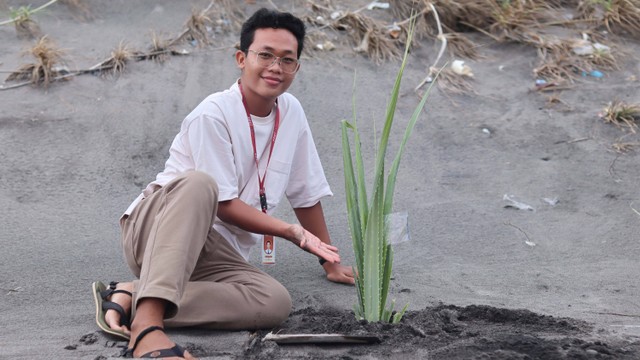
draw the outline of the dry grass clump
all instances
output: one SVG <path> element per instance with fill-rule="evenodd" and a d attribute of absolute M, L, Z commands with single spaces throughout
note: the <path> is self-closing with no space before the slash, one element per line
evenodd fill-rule
<path fill-rule="evenodd" d="M 451 32 L 443 34 L 447 39 L 448 49 L 451 57 L 457 58 L 461 57 L 476 60 L 481 58 L 477 50 L 478 46 L 469 39 L 464 34 L 455 32 Z"/>
<path fill-rule="evenodd" d="M 31 39 L 40 37 L 43 34 L 38 24 L 31 18 L 32 11 L 29 6 L 25 7 L 21 7 L 11 12 L 11 17 L 13 21 L 18 37 L 21 38 Z"/>
<path fill-rule="evenodd" d="M 351 11 L 336 11 L 329 2 L 328 6 L 324 6 L 310 1 L 311 8 L 319 17 L 313 17 L 307 16 L 306 20 L 317 27 L 307 33 L 311 35 L 325 28 L 330 27 L 341 32 L 345 32 L 355 45 L 354 50 L 365 54 L 376 63 L 380 63 L 386 60 L 399 59 L 402 55 L 404 44 L 404 32 L 400 26 L 396 26 L 392 27 L 388 26 L 381 21 L 362 13 L 366 7 Z M 322 21 L 316 20 L 322 17 Z"/>
<path fill-rule="evenodd" d="M 573 54 L 571 44 L 556 39 L 555 41 L 541 42 L 538 45 L 538 54 L 540 61 L 540 65 L 533 69 L 535 77 L 561 83 L 566 80 L 572 79 L 582 73 L 591 71 L 591 67 L 585 67 L 583 63 L 578 56 Z"/>
<path fill-rule="evenodd" d="M 615 45 L 609 44 L 606 49 L 594 48 L 593 53 L 585 57 L 586 61 L 593 66 L 601 69 L 608 70 L 619 70 L 620 66 L 617 57 L 613 55 L 614 53 L 623 54 L 623 51 L 617 48 Z"/>
<path fill-rule="evenodd" d="M 636 0 L 586 0 L 580 2 L 577 8 L 578 17 L 592 22 L 598 26 L 604 26 L 608 30 L 615 33 L 619 30 L 625 31 L 636 38 L 640 36 L 640 1 Z"/>
<path fill-rule="evenodd" d="M 193 10 L 191 16 L 188 20 L 186 24 L 186 30 L 181 37 L 189 41 L 195 41 L 199 47 L 203 47 L 210 44 L 209 33 L 207 28 L 211 26 L 212 21 L 207 15 L 205 11 L 199 11 Z"/>
<path fill-rule="evenodd" d="M 239 29 L 245 17 L 242 9 L 237 1 L 227 0 L 219 0 L 217 1 L 212 1 L 205 9 L 198 11 L 194 9 L 190 17 L 185 24 L 185 30 L 174 40 L 169 43 L 171 45 L 184 40 L 195 43 L 199 47 L 204 47 L 211 44 L 211 33 L 222 33 L 227 31 Z"/>
<path fill-rule="evenodd" d="M 619 69 L 618 59 L 613 54 L 612 48 L 603 44 L 598 43 L 594 43 L 587 39 L 572 39 L 560 38 L 552 36 L 537 37 L 531 44 L 537 47 L 540 61 L 540 65 L 534 69 L 535 76 L 553 81 L 572 80 L 578 77 L 587 75 L 594 70 L 614 70 Z"/>
<path fill-rule="evenodd" d="M 472 85 L 474 77 L 470 67 L 463 65 L 465 61 L 456 60 L 449 67 L 447 62 L 443 67 L 430 66 L 428 70 L 428 76 L 413 90 L 420 96 L 422 96 L 419 90 L 424 84 L 436 82 L 439 89 L 442 90 L 445 95 L 453 94 L 458 95 L 472 93 L 477 94 Z M 457 104 L 452 100 L 453 104 L 457 106 Z"/>
<path fill-rule="evenodd" d="M 471 6 L 468 4 L 460 4 L 460 2 L 451 1 L 405 0 L 390 0 L 390 7 L 395 18 L 402 19 L 410 19 L 415 16 L 415 26 L 416 40 L 420 38 L 427 37 L 437 39 L 441 32 L 436 21 L 434 21 L 435 15 L 433 9 L 436 11 L 442 28 L 447 30 L 447 32 L 442 32 L 442 36 L 446 37 L 450 46 L 448 50 L 452 57 L 463 57 L 471 59 L 478 59 L 477 46 L 460 31 L 456 30 L 459 26 L 461 20 L 460 16 L 470 15 L 464 12 L 465 6 Z M 404 20 L 401 23 L 408 21 Z"/>
<path fill-rule="evenodd" d="M 438 88 L 447 93 L 456 94 L 461 94 L 476 93 L 471 82 L 472 78 L 464 76 L 459 75 L 449 68 L 441 70 L 438 80 Z"/>
<path fill-rule="evenodd" d="M 161 36 L 154 32 L 152 34 L 151 44 L 147 53 L 142 53 L 136 54 L 136 60 L 153 60 L 161 63 L 165 61 L 169 55 L 173 53 L 172 44 L 174 44 L 176 40 L 165 39 L 161 38 Z"/>
<path fill-rule="evenodd" d="M 605 108 L 600 117 L 607 123 L 611 123 L 620 128 L 627 128 L 634 134 L 638 128 L 638 123 L 640 123 L 640 104 L 628 104 L 619 100 L 612 100 Z"/>
<path fill-rule="evenodd" d="M 399 59 L 402 53 L 401 44 L 398 40 L 391 38 L 381 22 L 368 16 L 359 13 L 349 12 L 340 18 L 334 25 L 337 29 L 346 30 L 352 38 L 358 44 L 353 50 L 365 53 L 373 60 L 378 64 L 384 60 Z"/>
<path fill-rule="evenodd" d="M 633 150 L 637 147 L 640 146 L 640 142 L 620 142 L 613 143 L 612 146 L 615 151 L 619 153 L 625 153 L 629 152 Z"/>
<path fill-rule="evenodd" d="M 61 63 L 64 52 L 54 46 L 47 36 L 43 36 L 38 41 L 33 48 L 27 51 L 36 59 L 36 63 L 22 65 L 19 69 L 10 74 L 6 80 L 11 81 L 27 80 L 32 84 L 46 87 L 52 82 L 57 80 L 58 76 L 62 75 L 62 71 L 58 69 L 58 65 Z"/>
<path fill-rule="evenodd" d="M 491 23 L 488 28 L 488 31 L 502 41 L 507 40 L 522 42 L 527 42 L 540 24 L 548 20 L 550 12 L 553 12 L 553 8 L 547 1 L 533 0 L 521 0 L 517 1 L 501 1 L 499 4 L 491 0 L 491 14 L 489 20 Z"/>
<path fill-rule="evenodd" d="M 431 10 L 426 0 L 390 0 L 389 2 L 391 11 L 394 17 L 399 20 L 404 19 L 409 19 L 413 14 L 418 14 L 415 20 L 415 27 L 414 31 L 416 40 L 428 36 L 433 36 L 434 34 L 433 29 L 429 21 L 428 14 Z"/>
<path fill-rule="evenodd" d="M 134 58 L 138 53 L 133 51 L 122 41 L 116 48 L 112 50 L 110 57 L 89 69 L 87 72 L 97 72 L 103 75 L 109 75 L 115 77 L 117 77 L 125 71 L 128 62 Z"/>
<path fill-rule="evenodd" d="M 473 75 L 463 75 L 456 72 L 450 67 L 447 67 L 441 70 L 437 78 L 437 84 L 440 89 L 446 93 L 457 94 L 475 93 L 475 92 L 471 83 L 473 79 Z M 431 69 L 430 72 L 434 74 L 438 72 L 437 69 Z"/>
<path fill-rule="evenodd" d="M 529 42 L 531 38 L 535 37 L 536 29 L 540 23 L 547 20 L 555 8 L 546 1 L 538 0 L 519 0 L 515 1 L 499 0 L 470 0 L 464 1 L 442 0 L 393 0 L 389 2 L 393 10 L 394 16 L 405 18 L 417 11 L 421 15 L 417 20 L 417 32 L 421 35 L 436 38 L 441 32 L 439 28 L 444 29 L 443 36 L 447 37 L 448 42 L 451 46 L 449 52 L 457 57 L 477 58 L 477 46 L 463 34 L 467 32 L 476 31 L 481 32 L 498 42 L 512 41 L 521 42 Z M 440 24 L 433 20 L 432 9 L 436 9 Z"/>
<path fill-rule="evenodd" d="M 13 23 L 17 31 L 18 37 L 31 38 L 39 38 L 42 34 L 39 27 L 36 22 L 30 16 L 50 6 L 59 0 L 49 0 L 48 2 L 34 9 L 32 9 L 30 5 L 22 6 L 15 10 L 11 8 L 11 20 L 3 21 L 0 22 L 0 26 Z"/>
<path fill-rule="evenodd" d="M 241 1 L 231 0 L 217 0 L 214 5 L 214 1 L 209 5 L 209 9 L 206 12 L 211 19 L 216 28 L 212 29 L 216 32 L 223 32 L 233 30 L 240 30 L 242 23 L 247 19 L 243 9 L 243 5 Z"/>

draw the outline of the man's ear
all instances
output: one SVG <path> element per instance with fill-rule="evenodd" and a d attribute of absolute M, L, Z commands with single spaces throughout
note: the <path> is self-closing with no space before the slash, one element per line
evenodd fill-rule
<path fill-rule="evenodd" d="M 245 62 L 247 58 L 246 54 L 242 51 L 241 50 L 237 50 L 235 56 L 237 66 L 242 70 L 243 70 L 245 66 Z"/>

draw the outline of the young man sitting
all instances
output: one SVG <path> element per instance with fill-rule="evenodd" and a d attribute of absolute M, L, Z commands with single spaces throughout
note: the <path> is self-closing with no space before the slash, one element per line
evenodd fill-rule
<path fill-rule="evenodd" d="M 228 89 L 211 95 L 204 100 L 184 119 L 180 131 L 173 141 L 165 168 L 131 205 L 120 220 L 125 258 L 137 280 L 126 283 L 112 283 L 108 289 L 100 281 L 93 284 L 99 326 L 108 333 L 130 339 L 127 356 L 193 358 L 190 354 L 171 341 L 163 331 L 164 327 L 197 326 L 215 329 L 255 329 L 276 327 L 287 318 L 291 309 L 291 299 L 287 290 L 277 281 L 248 262 L 249 249 L 258 243 L 261 249 L 276 236 L 290 241 L 304 250 L 317 256 L 331 281 L 350 284 L 354 282 L 351 268 L 341 265 L 337 249 L 331 243 L 320 200 L 332 194 L 325 177 L 304 111 L 296 98 L 286 92 L 299 69 L 305 31 L 302 21 L 290 14 L 261 9 L 249 18 L 242 26 L 240 48 L 234 57 L 241 72 L 240 79 Z M 270 215 L 285 195 L 292 206 L 300 224 L 289 224 Z"/>

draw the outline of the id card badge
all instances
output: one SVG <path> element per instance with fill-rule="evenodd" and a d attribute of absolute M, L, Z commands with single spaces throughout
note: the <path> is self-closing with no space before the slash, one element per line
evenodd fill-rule
<path fill-rule="evenodd" d="M 274 239 L 272 235 L 263 235 L 262 254 L 262 264 L 275 264 L 275 258 L 276 252 Z"/>

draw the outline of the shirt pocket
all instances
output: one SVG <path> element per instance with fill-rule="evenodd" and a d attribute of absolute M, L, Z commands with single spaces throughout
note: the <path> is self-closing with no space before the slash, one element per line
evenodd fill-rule
<path fill-rule="evenodd" d="M 291 163 L 284 162 L 279 160 L 272 159 L 269 164 L 265 182 L 265 188 L 269 210 L 277 206 L 284 194 L 287 187 L 291 170 Z"/>

